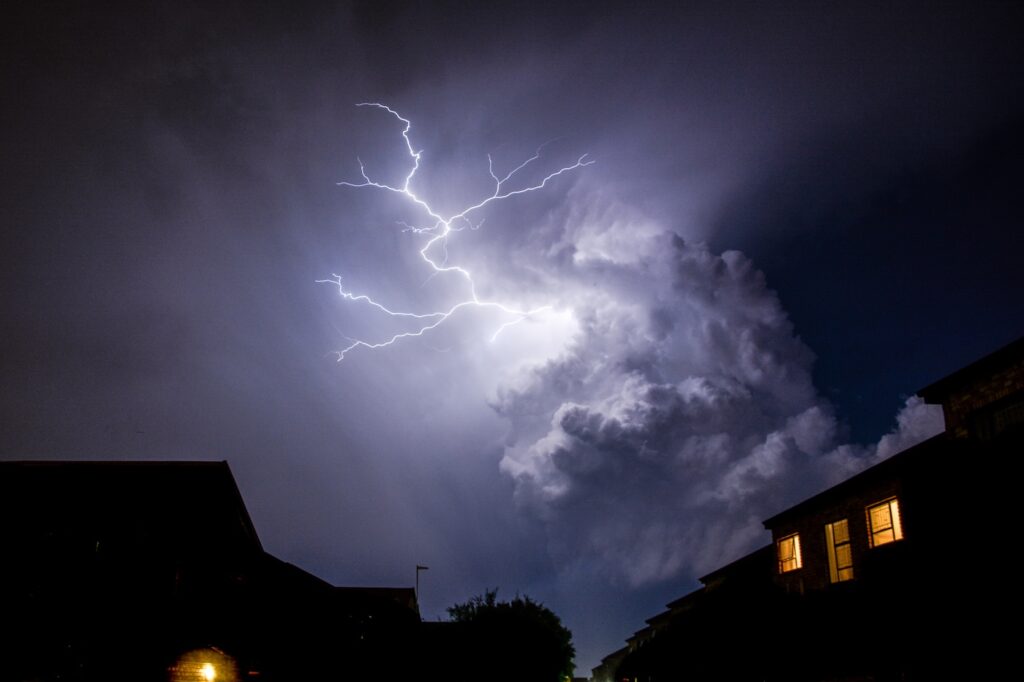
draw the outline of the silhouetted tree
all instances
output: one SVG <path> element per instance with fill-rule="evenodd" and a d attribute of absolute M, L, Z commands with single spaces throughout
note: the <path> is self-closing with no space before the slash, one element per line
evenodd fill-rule
<path fill-rule="evenodd" d="M 468 667 L 463 673 L 475 679 L 488 679 L 500 681 L 545 682 L 559 682 L 572 677 L 574 650 L 571 633 L 551 610 L 526 596 L 517 596 L 510 601 L 498 601 L 496 588 L 447 609 L 451 619 L 461 631 L 463 661 Z"/>

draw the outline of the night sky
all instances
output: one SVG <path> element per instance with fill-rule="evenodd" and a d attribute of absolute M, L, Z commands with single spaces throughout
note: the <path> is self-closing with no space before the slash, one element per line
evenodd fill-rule
<path fill-rule="evenodd" d="M 940 429 L 942 415 L 911 398 L 915 390 L 1024 334 L 1020 188 L 1024 179 L 1024 5 L 1015 2 L 833 3 L 388 3 L 28 3 L 4 10 L 2 55 L 0 457 L 7 459 L 227 459 L 267 550 L 338 585 L 411 585 L 419 563 L 424 617 L 490 588 L 528 594 L 556 610 L 574 633 L 582 674 L 700 576 L 768 541 L 759 520 Z M 450 216 L 494 193 L 487 157 L 502 176 L 543 148 L 540 157 L 509 184 L 526 187 L 585 154 L 596 163 L 556 176 L 543 189 L 490 204 L 447 240 L 447 263 L 471 271 L 479 297 L 518 310 L 550 306 L 526 319 L 497 309 L 466 306 L 423 336 L 336 357 L 354 338 L 376 343 L 416 327 L 318 281 L 340 274 L 345 289 L 408 313 L 446 310 L 471 295 L 459 273 L 435 273 L 418 253 L 430 236 L 408 231 L 434 222 L 405 195 L 337 184 L 360 181 L 360 160 L 373 180 L 400 186 L 412 167 L 398 118 L 359 102 L 383 102 L 411 122 L 410 140 L 423 156 L 410 187 L 440 215 Z"/>

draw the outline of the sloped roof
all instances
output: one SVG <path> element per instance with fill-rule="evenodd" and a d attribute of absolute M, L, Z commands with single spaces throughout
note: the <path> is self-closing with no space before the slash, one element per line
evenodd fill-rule
<path fill-rule="evenodd" d="M 950 394 L 965 386 L 990 376 L 1000 370 L 1013 364 L 1024 362 L 1024 336 L 1001 348 L 965 366 L 921 389 L 916 393 L 930 404 L 942 404 Z"/>
<path fill-rule="evenodd" d="M 801 516 L 819 508 L 831 505 L 834 501 L 845 498 L 850 493 L 878 479 L 894 475 L 902 468 L 915 465 L 924 458 L 931 459 L 939 452 L 957 446 L 956 442 L 948 437 L 946 433 L 941 433 L 896 454 L 852 476 L 837 484 L 794 505 L 763 521 L 763 525 L 769 529 L 790 519 Z"/>
<path fill-rule="evenodd" d="M 181 548 L 219 545 L 262 551 L 262 547 L 243 500 L 226 461 L 0 461 L 0 518 L 2 524 L 16 518 L 22 532 L 53 532 L 57 528 L 102 528 L 107 532 L 153 538 L 166 545 Z"/>

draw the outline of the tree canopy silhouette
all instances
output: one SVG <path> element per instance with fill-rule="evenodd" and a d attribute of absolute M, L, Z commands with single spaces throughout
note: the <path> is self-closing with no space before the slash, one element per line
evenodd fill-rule
<path fill-rule="evenodd" d="M 571 633 L 556 614 L 542 604 L 524 596 L 517 596 L 510 601 L 498 601 L 496 588 L 448 608 L 450 619 L 462 629 L 464 660 L 477 679 L 486 678 L 502 681 L 560 682 L 572 677 L 574 669 L 573 658 L 575 654 Z"/>

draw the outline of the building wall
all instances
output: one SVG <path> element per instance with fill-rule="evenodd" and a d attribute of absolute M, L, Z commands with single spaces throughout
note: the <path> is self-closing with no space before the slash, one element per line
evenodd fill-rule
<path fill-rule="evenodd" d="M 959 438 L 967 438 L 970 434 L 970 414 L 1022 390 L 1024 386 L 1024 359 L 1021 359 L 992 373 L 986 380 L 974 382 L 953 391 L 946 397 L 943 407 L 947 432 Z"/>
<path fill-rule="evenodd" d="M 869 506 L 893 497 L 900 500 L 902 521 L 906 520 L 906 503 L 902 482 L 898 477 L 869 482 L 863 489 L 849 492 L 846 496 L 772 529 L 773 542 L 795 533 L 799 533 L 803 567 L 780 574 L 777 561 L 775 568 L 777 582 L 787 592 L 801 594 L 809 590 L 823 590 L 832 586 L 827 549 L 825 525 L 846 518 L 848 523 L 853 566 L 854 580 L 862 580 L 870 576 L 871 568 L 870 555 L 885 547 L 870 548 L 866 510 Z M 905 538 L 910 536 L 910 530 L 904 522 L 903 529 Z"/>

